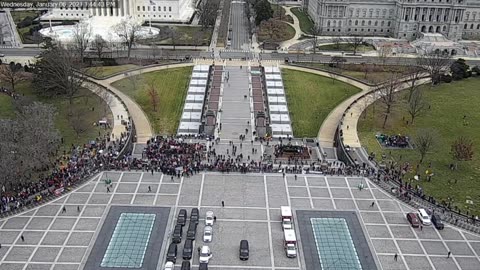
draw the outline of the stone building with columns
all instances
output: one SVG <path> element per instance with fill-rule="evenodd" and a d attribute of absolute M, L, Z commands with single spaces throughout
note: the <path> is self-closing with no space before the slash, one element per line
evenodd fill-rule
<path fill-rule="evenodd" d="M 189 22 L 194 14 L 194 0 L 81 0 L 73 2 L 69 2 L 69 0 L 53 0 L 53 2 L 64 3 L 73 3 L 64 7 L 60 6 L 50 9 L 47 15 L 51 20 L 74 20 L 76 21 L 88 18 L 92 16 L 105 17 L 125 17 L 130 16 L 147 21 L 158 22 Z"/>
<path fill-rule="evenodd" d="M 480 0 L 309 0 L 304 2 L 310 16 L 318 26 L 322 35 L 333 35 L 346 36 L 350 35 L 369 36 L 382 36 L 413 40 L 419 37 L 421 33 L 439 33 L 452 40 L 469 39 L 480 39 Z"/>

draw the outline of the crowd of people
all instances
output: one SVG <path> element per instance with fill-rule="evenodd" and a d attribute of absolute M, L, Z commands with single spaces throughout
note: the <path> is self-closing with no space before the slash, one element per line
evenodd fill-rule
<path fill-rule="evenodd" d="M 386 147 L 405 148 L 409 146 L 409 137 L 401 135 L 393 135 L 391 136 L 383 134 L 378 134 L 380 135 L 376 135 L 377 140 L 383 145 Z"/>
<path fill-rule="evenodd" d="M 90 142 L 80 146 L 76 146 L 72 145 L 68 152 L 64 151 L 62 155 L 53 161 L 48 171 L 38 179 L 30 182 L 14 184 L 10 182 L 7 186 L 2 187 L 0 207 L 0 213 L 11 211 L 32 203 L 41 201 L 47 196 L 61 194 L 64 190 L 68 189 L 74 184 L 105 168 L 113 169 L 119 169 L 128 166 L 130 156 L 121 156 L 121 151 L 127 143 L 131 132 L 131 126 L 127 125 L 126 131 L 121 134 L 120 138 L 111 139 L 109 134 L 101 136 Z"/>

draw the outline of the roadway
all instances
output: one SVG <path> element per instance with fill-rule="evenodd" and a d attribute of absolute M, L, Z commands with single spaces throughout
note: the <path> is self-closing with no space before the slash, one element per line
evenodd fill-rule
<path fill-rule="evenodd" d="M 248 23 L 249 23 L 245 14 L 245 1 L 232 1 L 231 8 L 230 25 L 229 29 L 233 30 L 228 32 L 231 39 L 231 49 L 236 50 L 249 50 L 250 45 L 250 40 L 248 27 Z"/>
<path fill-rule="evenodd" d="M 260 53 L 259 55 L 261 60 L 278 60 L 283 61 L 288 59 L 291 62 L 330 62 L 332 56 L 323 54 L 285 53 Z M 416 58 L 410 57 L 390 57 L 385 59 L 381 59 L 375 56 L 344 56 L 348 63 L 354 63 L 358 64 L 363 63 L 372 63 L 392 65 L 412 65 L 416 63 Z M 211 59 L 212 55 L 211 52 L 194 50 L 162 50 L 162 58 L 179 59 L 185 59 L 185 57 L 198 58 L 206 58 Z M 33 57 L 41 53 L 42 49 L 40 48 L 6 48 L 1 50 L 7 59 L 21 56 L 26 57 L 27 56 Z M 247 57 L 251 59 L 253 56 L 251 52 L 237 51 L 222 51 L 219 57 L 223 59 L 239 59 Z M 133 49 L 131 55 L 134 58 L 152 58 L 152 49 L 146 48 L 139 48 L 137 49 Z M 480 59 L 467 59 L 466 62 L 470 65 L 480 65 Z M 112 53 L 114 57 L 121 56 L 126 56 L 126 51 L 117 53 L 117 52 Z"/>

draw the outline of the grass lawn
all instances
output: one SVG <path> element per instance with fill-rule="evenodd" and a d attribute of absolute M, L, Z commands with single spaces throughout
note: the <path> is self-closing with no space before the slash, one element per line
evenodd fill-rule
<path fill-rule="evenodd" d="M 388 159 L 401 163 L 409 162 L 413 168 L 407 175 L 410 179 L 414 174 L 414 169 L 420 161 L 420 156 L 416 149 L 406 150 L 386 150 L 380 147 L 373 135 L 379 132 L 390 135 L 395 134 L 402 134 L 407 136 L 414 137 L 416 130 L 420 128 L 429 128 L 435 130 L 438 134 L 436 146 L 426 157 L 418 170 L 423 179 L 413 184 L 419 184 L 428 195 L 436 197 L 439 202 L 448 198 L 453 198 L 453 203 L 461 208 L 462 212 L 468 209 L 473 210 L 476 214 L 480 214 L 480 192 L 478 179 L 480 179 L 480 157 L 479 153 L 480 139 L 480 124 L 480 115 L 477 110 L 480 103 L 480 97 L 478 93 L 480 78 L 471 78 L 449 84 L 443 84 L 432 88 L 424 86 L 424 96 L 432 107 L 416 119 L 414 125 L 406 125 L 404 118 L 409 120 L 405 102 L 396 106 L 389 118 L 386 128 L 382 129 L 383 114 L 384 110 L 379 103 L 375 103 L 376 116 L 373 118 L 373 104 L 369 107 L 359 121 L 358 131 L 361 142 L 368 152 L 375 152 L 378 160 L 384 153 Z M 458 170 L 452 172 L 448 167 L 454 161 L 450 152 L 451 144 L 459 136 L 466 136 L 474 141 L 474 160 L 458 162 Z M 427 182 L 424 174 L 430 162 L 434 175 L 431 182 Z M 469 205 L 464 202 L 468 199 L 472 199 L 475 205 Z M 463 120 L 465 114 L 467 117 L 468 125 L 464 127 Z M 405 97 L 406 93 L 399 93 L 399 97 Z"/>
<path fill-rule="evenodd" d="M 110 66 L 90 67 L 85 69 L 86 74 L 90 73 L 99 78 L 103 78 L 113 74 L 122 72 L 134 69 L 140 67 L 137 65 L 131 64 L 128 64 L 124 65 Z"/>
<path fill-rule="evenodd" d="M 0 119 L 9 118 L 13 117 L 15 115 L 13 105 L 11 101 L 11 97 L 4 94 L 0 94 Z"/>
<path fill-rule="evenodd" d="M 152 72 L 139 75 L 137 79 L 131 78 L 127 78 L 113 83 L 113 86 L 120 90 L 134 99 L 140 106 L 147 115 L 153 127 L 155 133 L 160 134 L 172 134 L 176 133 L 180 119 L 191 73 L 193 67 L 183 67 Z M 153 109 L 148 93 L 148 83 L 155 79 L 156 90 L 159 97 L 159 103 L 156 113 Z M 135 84 L 138 86 L 134 89 Z"/>
<path fill-rule="evenodd" d="M 294 137 L 317 137 L 321 125 L 332 109 L 333 109 L 344 100 L 360 91 L 360 89 L 339 81 L 333 83 L 332 79 L 318 75 L 305 72 L 283 69 L 282 74 L 286 92 L 287 99 L 293 126 Z"/>
<path fill-rule="evenodd" d="M 340 43 L 337 48 L 337 44 L 329 44 L 317 46 L 319 50 L 332 51 L 344 51 L 353 52 L 353 47 L 351 44 L 345 43 Z M 371 51 L 375 50 L 373 46 L 369 45 L 361 45 L 357 47 L 357 53 Z"/>
<path fill-rule="evenodd" d="M 376 65 L 374 68 L 371 64 L 367 72 L 362 71 L 363 67 L 362 65 L 346 64 L 342 65 L 342 69 L 329 67 L 328 64 L 322 63 L 313 63 L 301 62 L 296 64 L 307 67 L 310 67 L 320 69 L 327 71 L 333 71 L 339 73 L 343 75 L 352 77 L 357 79 L 366 83 L 380 83 L 385 81 L 390 75 L 393 71 L 397 71 L 404 67 L 392 66 L 384 66 Z"/>
<path fill-rule="evenodd" d="M 37 96 L 32 90 L 30 82 L 22 82 L 15 87 L 17 92 L 24 95 L 34 101 L 38 101 L 53 105 L 57 111 L 57 115 L 55 121 L 56 126 L 64 139 L 63 149 L 68 150 L 72 143 L 76 145 L 86 143 L 97 137 L 100 131 L 102 135 L 105 133 L 111 131 L 101 128 L 93 127 L 93 123 L 101 119 L 105 116 L 104 109 L 105 104 L 102 99 L 86 89 L 82 89 L 74 100 L 73 105 L 70 105 L 67 99 L 62 97 L 46 98 Z M 73 128 L 69 117 L 67 117 L 68 113 L 72 107 L 76 110 L 80 110 L 83 112 L 82 116 L 82 120 L 85 123 L 92 123 L 91 128 L 77 136 Z M 0 97 L 0 117 L 8 117 L 14 115 L 12 100 L 7 96 L 2 94 Z M 110 109 L 107 113 L 107 118 L 111 120 L 112 116 Z M 95 107 L 94 111 L 90 110 Z"/>
<path fill-rule="evenodd" d="M 291 39 L 295 36 L 295 29 L 287 23 L 280 21 L 271 19 L 267 22 L 262 22 L 258 29 L 257 37 L 259 42 L 282 42 Z"/>
<path fill-rule="evenodd" d="M 294 15 L 298 18 L 300 25 L 301 30 L 305 33 L 307 34 L 311 34 L 311 29 L 313 28 L 314 24 L 310 17 L 309 17 L 307 13 L 306 13 L 300 8 L 292 8 L 291 10 Z"/>

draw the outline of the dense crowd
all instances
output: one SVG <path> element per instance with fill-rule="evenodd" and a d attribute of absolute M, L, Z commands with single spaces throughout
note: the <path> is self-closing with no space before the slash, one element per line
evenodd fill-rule
<path fill-rule="evenodd" d="M 10 182 L 7 186 L 2 187 L 2 193 L 0 205 L 0 213 L 14 210 L 23 206 L 34 202 L 43 200 L 45 196 L 51 195 L 69 188 L 75 183 L 89 176 L 103 168 L 113 168 L 118 169 L 128 165 L 129 156 L 119 158 L 120 152 L 127 142 L 131 131 L 131 127 L 127 126 L 126 131 L 122 133 L 120 138 L 111 139 L 109 134 L 98 138 L 86 144 L 79 146 L 72 145 L 69 152 L 65 151 L 61 156 L 56 159 L 48 169 L 48 175 L 41 176 L 40 179 L 26 183 L 20 183 L 16 185 Z"/>
<path fill-rule="evenodd" d="M 394 135 L 390 136 L 383 134 L 379 134 L 381 135 L 376 135 L 377 140 L 383 145 L 387 147 L 393 147 L 404 148 L 409 146 L 409 137 L 401 135 Z"/>

